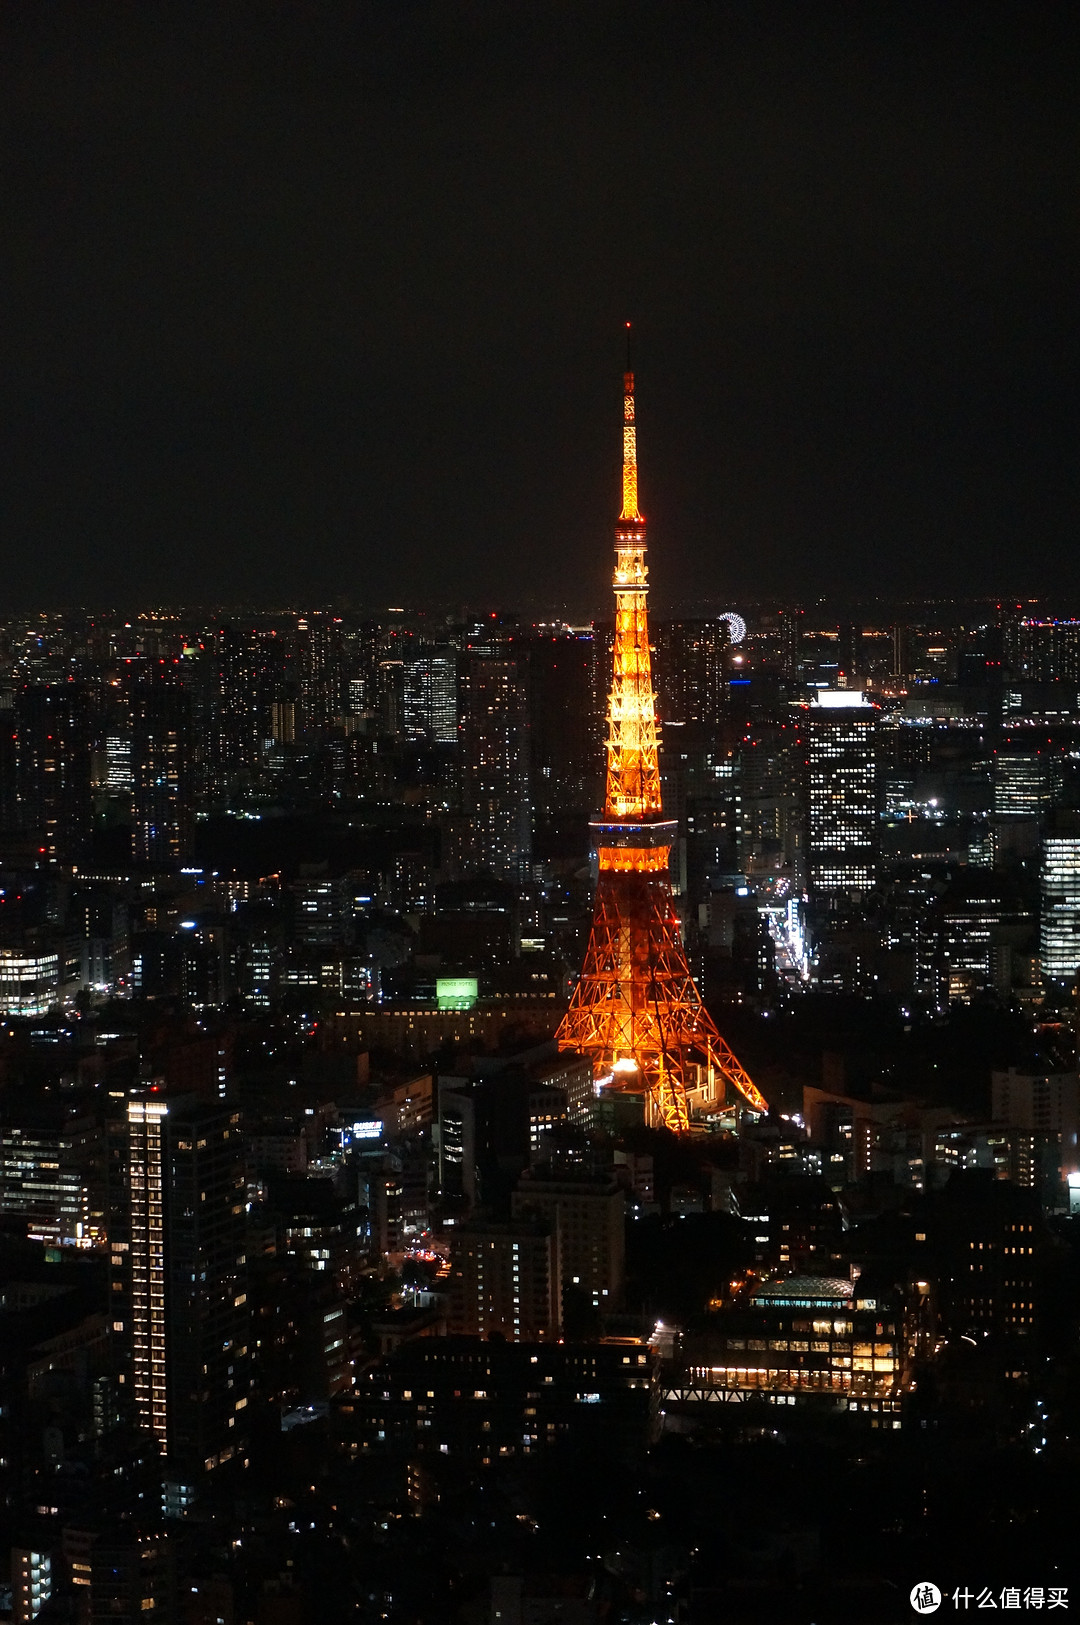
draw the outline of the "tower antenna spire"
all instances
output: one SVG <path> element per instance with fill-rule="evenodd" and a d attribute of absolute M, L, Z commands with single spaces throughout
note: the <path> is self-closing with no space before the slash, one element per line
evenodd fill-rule
<path fill-rule="evenodd" d="M 560 1048 L 585 1054 L 592 1061 L 596 1087 L 642 1096 L 648 1121 L 683 1134 L 691 1129 L 691 1110 L 715 1110 L 730 1082 L 754 1110 L 768 1110 L 765 1101 L 720 1034 L 704 1006 L 687 961 L 670 878 L 670 857 L 678 823 L 664 818 L 659 767 L 656 704 L 652 681 L 647 604 L 646 524 L 638 508 L 634 382 L 629 345 L 632 326 L 626 322 L 627 368 L 624 375 L 622 511 L 615 528 L 613 671 L 608 711 L 607 762 L 604 810 L 591 824 L 599 867 L 593 922 L 581 976 L 556 1037 Z"/>
<path fill-rule="evenodd" d="M 631 339 L 632 333 L 631 324 L 628 320 L 625 325 L 626 337 L 626 369 L 624 373 L 623 448 L 623 473 L 622 478 L 623 502 L 620 520 L 644 523 L 638 509 L 638 486 L 634 386 L 634 374 L 632 368 Z M 644 532 L 642 528 L 641 545 L 644 546 Z"/>

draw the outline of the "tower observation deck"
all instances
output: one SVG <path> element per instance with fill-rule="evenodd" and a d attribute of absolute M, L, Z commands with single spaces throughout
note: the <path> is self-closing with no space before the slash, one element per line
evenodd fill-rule
<path fill-rule="evenodd" d="M 634 374 L 624 374 L 622 509 L 615 528 L 615 620 L 612 680 L 608 711 L 605 805 L 591 825 L 600 862 L 594 916 L 581 974 L 557 1037 L 560 1048 L 579 1051 L 591 1058 L 597 1087 L 644 1096 L 647 1121 L 680 1133 L 689 1132 L 693 1119 L 721 1106 L 729 1083 L 758 1111 L 768 1106 L 707 1013 L 687 962 L 670 879 L 670 855 L 678 826 L 664 818 L 660 783 L 656 706 L 652 682 L 647 610 L 646 524 L 638 505 Z"/>

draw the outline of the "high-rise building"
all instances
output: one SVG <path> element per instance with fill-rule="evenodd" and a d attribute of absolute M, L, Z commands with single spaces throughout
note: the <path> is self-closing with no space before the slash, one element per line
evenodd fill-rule
<path fill-rule="evenodd" d="M 14 718 L 17 813 L 21 827 L 38 835 L 43 858 L 52 863 L 77 856 L 90 838 L 93 816 L 91 749 L 93 743 L 90 698 L 83 684 L 70 683 L 27 684 L 15 695 Z"/>
<path fill-rule="evenodd" d="M 594 1310 L 613 1311 L 619 1306 L 623 1287 L 625 1260 L 625 1200 L 622 1187 L 613 1180 L 546 1178 L 534 1173 L 523 1177 L 512 1197 L 512 1212 L 519 1220 L 530 1215 L 544 1219 L 557 1236 L 563 1294 L 575 1287 Z"/>
<path fill-rule="evenodd" d="M 797 890 L 801 890 L 804 831 L 803 827 L 802 786 L 804 753 L 802 729 L 798 725 L 798 711 L 781 719 L 768 716 L 753 720 L 745 731 L 738 753 L 740 804 L 738 820 L 742 861 L 747 871 L 758 872 L 784 866 L 790 870 Z"/>
<path fill-rule="evenodd" d="M 278 697 L 271 685 L 259 636 L 228 625 L 217 628 L 209 637 L 210 681 L 207 688 L 202 744 L 205 793 L 215 800 L 226 799 L 239 778 L 253 773 L 260 764 L 264 739 L 270 735 L 270 701 Z"/>
<path fill-rule="evenodd" d="M 347 692 L 349 708 L 354 714 L 371 716 L 376 712 L 378 703 L 378 664 L 384 653 L 384 627 L 380 621 L 363 621 L 350 636 L 350 660 Z"/>
<path fill-rule="evenodd" d="M 245 1173 L 238 1112 L 191 1096 L 172 1099 L 150 1091 L 126 1102 L 125 1196 L 110 1238 L 113 1274 L 113 1333 L 136 1427 L 156 1440 L 161 1453 L 166 1511 L 179 1516 L 191 1505 L 207 1475 L 244 1458 L 250 1385 L 249 1325 L 245 1249 Z"/>
<path fill-rule="evenodd" d="M 452 1242 L 449 1328 L 452 1334 L 486 1337 L 495 1332 L 512 1341 L 534 1341 L 557 1337 L 560 1320 L 560 1282 L 558 1230 L 545 1220 L 530 1216 L 507 1221 L 475 1221 L 455 1228 Z"/>
<path fill-rule="evenodd" d="M 397 657 L 380 660 L 376 673 L 377 718 L 380 735 L 397 739 L 405 730 L 405 665 L 403 660 Z"/>
<path fill-rule="evenodd" d="M 1024 898 L 984 870 L 968 867 L 948 886 L 938 905 L 923 917 L 928 928 L 936 917 L 940 922 L 937 964 L 944 983 L 939 990 L 939 1003 L 970 1003 L 973 997 L 995 987 L 1008 998 L 1012 946 L 1026 941 L 1034 921 Z"/>
<path fill-rule="evenodd" d="M 863 647 L 863 631 L 861 626 L 842 622 L 837 629 L 837 661 L 838 679 L 842 686 L 849 687 L 855 686 L 855 680 L 864 673 Z"/>
<path fill-rule="evenodd" d="M 139 675 L 133 684 L 130 707 L 132 744 L 131 757 L 134 792 L 133 854 L 137 862 L 163 866 L 176 865 L 189 855 L 193 818 L 193 737 L 191 699 L 178 672 L 160 662 Z"/>
<path fill-rule="evenodd" d="M 300 618 L 297 624 L 301 706 L 304 731 L 311 734 L 325 728 L 341 712 L 344 689 L 344 669 L 340 618 L 324 612 L 316 612 Z"/>
<path fill-rule="evenodd" d="M 528 878 L 531 862 L 531 812 L 529 798 L 528 728 L 524 686 L 517 659 L 469 657 L 462 682 L 462 759 L 464 806 L 473 837 L 472 870 L 490 872 L 498 879 L 517 884 Z"/>
<path fill-rule="evenodd" d="M 92 1168 L 96 1158 L 96 1133 L 92 1122 L 63 1121 L 58 1115 L 41 1113 L 39 1121 L 31 1121 L 24 1106 L 18 1113 L 18 1120 L 0 1121 L 0 1212 L 6 1224 L 17 1221 L 29 1239 L 57 1246 L 89 1247 L 101 1239 L 101 1214 L 92 1189 Z"/>
<path fill-rule="evenodd" d="M 623 507 L 616 525 L 614 586 L 616 610 L 608 723 L 606 791 L 603 813 L 592 823 L 599 869 L 592 928 L 580 979 L 556 1038 L 560 1047 L 587 1055 L 599 1086 L 642 1097 L 649 1120 L 681 1133 L 689 1130 L 691 1106 L 713 1107 L 730 1082 L 755 1109 L 766 1109 L 764 1100 L 722 1038 L 704 1005 L 686 959 L 669 868 L 678 823 L 665 817 L 662 802 L 655 697 L 652 684 L 647 603 L 646 526 L 638 506 L 634 378 L 629 370 L 623 377 Z"/>
<path fill-rule="evenodd" d="M 1024 745 L 1007 744 L 999 748 L 993 757 L 993 812 L 995 817 L 1036 819 L 1044 815 L 1050 803 L 1050 763 L 1048 757 L 1037 748 Z"/>
<path fill-rule="evenodd" d="M 659 716 L 664 724 L 704 725 L 714 734 L 727 697 L 726 653 L 730 642 L 730 627 L 727 618 L 661 621 L 656 627 L 656 687 Z"/>
<path fill-rule="evenodd" d="M 296 742 L 297 722 L 297 703 L 293 700 L 285 698 L 272 701 L 269 710 L 270 737 L 276 745 L 292 745 Z"/>
<path fill-rule="evenodd" d="M 477 1184 L 476 1131 L 476 1104 L 470 1078 L 440 1077 L 438 1081 L 438 1183 L 442 1201 L 454 1207 L 471 1208 L 476 1198 Z"/>
<path fill-rule="evenodd" d="M 796 680 L 800 674 L 801 656 L 801 642 L 803 627 L 804 611 L 797 607 L 784 607 L 778 613 L 778 638 L 780 650 L 780 669 L 784 677 L 790 680 Z"/>
<path fill-rule="evenodd" d="M 70 941 L 29 931 L 20 946 L 0 946 L 0 1014 L 11 1016 L 42 1016 L 52 1009 L 73 1003 L 75 995 L 81 985 L 79 946 Z"/>
<path fill-rule="evenodd" d="M 523 1059 L 485 1057 L 474 1061 L 470 1076 L 439 1075 L 437 1099 L 439 1183 L 444 1200 L 459 1206 L 479 1201 L 486 1207 L 499 1207 L 520 1174 L 545 1158 L 561 1126 L 580 1129 L 590 1124 L 595 1103 L 591 1066 L 585 1058 L 564 1052 L 537 1052 Z"/>
<path fill-rule="evenodd" d="M 1025 1364 L 1022 1353 L 1038 1341 L 1046 1306 L 1043 1255 L 1047 1236 L 1037 1192 L 997 1177 L 994 1170 L 976 1168 L 955 1173 L 938 1199 L 937 1211 L 942 1259 L 941 1280 L 941 1320 L 947 1335 L 998 1339 L 1018 1366 L 1012 1375 L 1019 1376 Z"/>
<path fill-rule="evenodd" d="M 1040 938 L 1041 973 L 1045 981 L 1070 984 L 1080 969 L 1080 833 L 1047 836 L 1042 845 Z"/>
<path fill-rule="evenodd" d="M 1080 677 L 1080 621 L 1073 619 L 1038 620 L 1030 619 L 1016 620 L 1014 634 L 1016 646 L 1015 657 L 1015 676 L 1042 682 L 1076 682 Z"/>
<path fill-rule="evenodd" d="M 344 942 L 348 936 L 348 913 L 346 905 L 346 883 L 342 878 L 328 875 L 326 865 L 301 865 L 301 875 L 291 884 L 295 904 L 294 930 L 298 942 L 306 946 L 322 946 Z"/>
<path fill-rule="evenodd" d="M 877 711 L 858 690 L 821 690 L 809 708 L 806 731 L 808 775 L 808 862 L 810 891 L 820 897 L 836 897 L 866 892 L 872 888 L 876 879 L 877 811 L 874 735 Z"/>
<path fill-rule="evenodd" d="M 527 643 L 530 756 L 530 788 L 538 839 L 547 849 L 544 855 L 563 855 L 559 840 L 566 829 L 575 851 L 580 849 L 580 831 L 585 819 L 596 809 L 600 788 L 600 718 L 594 699 L 598 642 L 591 631 L 566 629 L 535 636 Z"/>
<path fill-rule="evenodd" d="M 133 779 L 131 755 L 131 741 L 129 735 L 118 733 L 111 733 L 106 736 L 105 745 L 106 768 L 105 785 L 110 794 L 121 796 L 130 796 L 133 788 Z"/>
<path fill-rule="evenodd" d="M 404 730 L 407 738 L 434 744 L 455 745 L 458 739 L 458 699 L 457 656 L 451 648 L 439 648 L 416 654 L 404 663 Z"/>

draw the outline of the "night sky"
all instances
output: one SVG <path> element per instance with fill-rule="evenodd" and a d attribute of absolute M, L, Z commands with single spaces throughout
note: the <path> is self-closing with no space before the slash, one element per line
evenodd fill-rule
<path fill-rule="evenodd" d="M 774 3 L 411 3 L 401 0 L 236 4 L 29 0 L 0 6 L 0 518 L 6 607 L 174 601 L 550 604 L 581 612 L 604 599 L 617 501 L 623 321 L 635 321 L 642 494 L 660 603 L 829 593 L 1080 592 L 1078 433 L 1080 225 L 1075 6 Z"/>

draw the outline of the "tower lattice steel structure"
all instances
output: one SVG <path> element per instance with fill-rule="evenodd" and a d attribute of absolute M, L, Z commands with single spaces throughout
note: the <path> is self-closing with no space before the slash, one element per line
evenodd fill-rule
<path fill-rule="evenodd" d="M 603 815 L 592 822 L 600 861 L 594 918 L 581 975 L 557 1037 L 561 1048 L 582 1052 L 592 1059 L 596 1081 L 609 1088 L 645 1095 L 648 1121 L 682 1134 L 690 1129 L 692 1111 L 720 1104 L 730 1082 L 755 1109 L 766 1110 L 766 1103 L 708 1015 L 686 959 L 668 866 L 677 825 L 663 816 L 647 616 L 646 525 L 638 507 L 634 375 L 624 375 L 623 503 L 616 530 L 614 659 L 608 716 L 606 791 Z"/>

